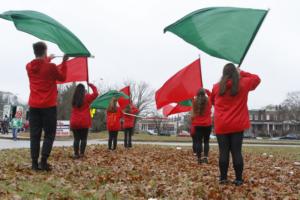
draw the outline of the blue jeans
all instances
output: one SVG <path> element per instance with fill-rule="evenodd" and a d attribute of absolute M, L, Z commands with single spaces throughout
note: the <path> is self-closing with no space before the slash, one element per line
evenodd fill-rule
<path fill-rule="evenodd" d="M 17 136 L 18 130 L 17 128 L 13 128 L 12 131 L 13 139 L 16 140 L 17 140 Z"/>

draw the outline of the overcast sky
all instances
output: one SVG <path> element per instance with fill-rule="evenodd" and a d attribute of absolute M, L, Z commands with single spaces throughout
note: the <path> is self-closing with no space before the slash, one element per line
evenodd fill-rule
<path fill-rule="evenodd" d="M 300 1 L 296 0 L 230 0 L 217 1 L 213 0 L 124 0 L 99 0 L 71 1 L 51 0 L 46 1 L 30 0 L 12 0 L 1 2 L 0 12 L 11 10 L 36 10 L 49 15 L 63 24 L 77 35 L 95 57 L 95 59 L 90 59 L 90 80 L 98 81 L 103 77 L 103 84 L 112 84 L 119 83 L 126 79 L 142 80 L 148 82 L 153 88 L 157 89 L 171 76 L 180 69 L 193 61 L 201 54 L 204 87 L 211 88 L 213 84 L 219 80 L 223 67 L 227 62 L 207 55 L 174 35 L 170 33 L 163 34 L 163 28 L 187 14 L 197 9 L 214 6 L 227 6 L 271 9 L 244 61 L 242 68 L 247 71 L 258 74 L 262 80 L 261 85 L 249 96 L 249 108 L 260 108 L 269 104 L 280 104 L 284 99 L 287 92 L 300 90 L 299 78 L 300 74 L 300 68 L 298 60 L 300 56 L 299 46 L 300 42 Z M 33 58 L 32 45 L 37 39 L 25 33 L 17 31 L 12 23 L 1 19 L 0 24 L 0 55 L 1 68 L 0 91 L 10 91 L 19 95 L 26 102 L 29 94 L 29 88 L 25 65 Z M 49 53 L 62 54 L 56 46 L 49 43 Z"/>

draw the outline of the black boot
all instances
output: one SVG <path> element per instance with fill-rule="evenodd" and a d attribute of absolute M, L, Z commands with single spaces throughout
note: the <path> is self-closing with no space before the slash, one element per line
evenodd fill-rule
<path fill-rule="evenodd" d="M 40 166 L 39 166 L 42 171 L 51 171 L 52 169 L 51 165 L 47 163 L 47 159 L 43 158 L 42 157 L 40 164 Z"/>
<path fill-rule="evenodd" d="M 40 169 L 38 163 L 38 161 L 32 161 L 32 170 L 37 171 L 41 170 Z"/>
<path fill-rule="evenodd" d="M 244 181 L 242 180 L 237 180 L 233 181 L 233 184 L 237 186 L 239 186 L 243 185 Z"/>

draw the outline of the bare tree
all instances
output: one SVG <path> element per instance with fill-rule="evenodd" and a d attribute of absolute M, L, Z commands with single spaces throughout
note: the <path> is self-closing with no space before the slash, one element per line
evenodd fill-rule
<path fill-rule="evenodd" d="M 155 92 L 153 88 L 151 88 L 149 84 L 145 82 L 141 81 L 142 82 L 137 82 L 130 80 L 124 81 L 124 86 L 130 86 L 131 94 L 131 98 L 134 104 L 139 110 L 140 112 L 138 113 L 142 113 L 146 115 L 151 113 L 154 109 L 155 110 L 154 100 L 154 96 Z"/>
<path fill-rule="evenodd" d="M 296 92 L 291 92 L 287 94 L 287 98 L 284 101 L 281 106 L 281 108 L 283 111 L 285 115 L 285 119 L 286 118 L 290 120 L 300 121 L 300 91 L 294 91 Z"/>
<path fill-rule="evenodd" d="M 69 120 L 70 118 L 72 106 L 72 101 L 74 90 L 75 92 L 76 85 L 75 83 L 71 83 L 73 84 L 63 85 L 59 86 L 58 95 L 58 108 L 57 119 L 60 120 Z"/>

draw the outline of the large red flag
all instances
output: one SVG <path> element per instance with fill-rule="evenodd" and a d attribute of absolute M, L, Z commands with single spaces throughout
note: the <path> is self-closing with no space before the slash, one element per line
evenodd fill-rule
<path fill-rule="evenodd" d="M 84 81 L 88 81 L 88 68 L 87 57 L 76 57 L 78 58 L 74 58 L 68 61 L 67 62 L 67 73 L 66 80 L 63 82 L 58 82 L 58 84 L 62 84 L 71 82 Z M 62 65 L 58 66 L 61 67 L 61 66 Z"/>
<path fill-rule="evenodd" d="M 121 108 L 124 109 L 129 103 L 130 105 L 130 98 L 128 99 L 123 98 L 125 97 L 120 97 L 118 100 L 118 102 Z M 128 96 L 130 97 L 131 95 L 130 90 L 130 86 L 127 86 L 125 87 L 119 91 L 122 92 Z"/>
<path fill-rule="evenodd" d="M 157 91 L 156 92 L 155 96 L 157 108 L 158 109 L 162 108 L 162 107 L 171 103 L 177 103 L 188 99 L 192 99 L 196 94 L 198 90 L 202 87 L 202 80 L 200 60 L 199 58 L 192 63 L 181 70 L 174 75 Z"/>

